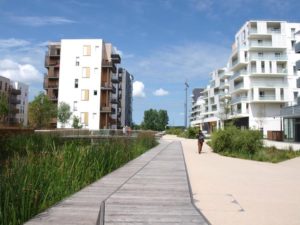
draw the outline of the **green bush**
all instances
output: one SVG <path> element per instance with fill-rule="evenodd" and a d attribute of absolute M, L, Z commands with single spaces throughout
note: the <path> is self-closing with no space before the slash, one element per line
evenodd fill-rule
<path fill-rule="evenodd" d="M 183 129 L 179 128 L 170 128 L 166 130 L 166 134 L 176 135 L 180 135 L 183 131 Z"/>
<path fill-rule="evenodd" d="M 189 127 L 189 128 L 185 130 L 185 131 L 178 135 L 179 136 L 181 137 L 193 139 L 197 137 L 197 135 L 199 132 L 199 128 L 193 127 Z"/>
<path fill-rule="evenodd" d="M 228 152 L 226 153 L 235 152 L 243 152 L 241 153 L 252 155 L 263 147 L 262 138 L 260 131 L 254 130 L 241 130 L 237 128 L 234 126 L 228 126 L 223 130 L 219 130 L 213 133 L 212 135 L 211 142 L 212 148 L 213 148 L 215 152 Z"/>

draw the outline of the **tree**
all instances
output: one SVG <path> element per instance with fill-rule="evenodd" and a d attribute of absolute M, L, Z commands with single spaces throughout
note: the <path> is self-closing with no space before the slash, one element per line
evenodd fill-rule
<path fill-rule="evenodd" d="M 158 120 L 157 126 L 158 130 L 162 131 L 163 129 L 164 131 L 169 121 L 168 115 L 166 110 L 159 110 L 158 113 L 158 117 L 157 122 Z"/>
<path fill-rule="evenodd" d="M 3 122 L 4 124 L 5 119 L 8 115 L 9 111 L 8 99 L 6 95 L 3 93 L 1 93 L 0 96 L 0 122 Z"/>
<path fill-rule="evenodd" d="M 158 111 L 153 109 L 149 109 L 144 112 L 144 120 L 141 125 L 143 129 L 148 129 L 160 131 L 164 130 L 166 126 L 168 123 L 168 115 L 166 110 L 160 110 Z"/>
<path fill-rule="evenodd" d="M 67 103 L 63 102 L 60 102 L 58 108 L 57 113 L 57 117 L 59 122 L 62 123 L 62 127 L 64 127 L 65 123 L 67 123 L 70 118 L 72 114 L 71 110 L 70 112 L 70 107 Z"/>
<path fill-rule="evenodd" d="M 35 97 L 33 101 L 29 103 L 29 121 L 31 125 L 35 128 L 41 128 L 48 127 L 52 118 L 54 118 L 56 115 L 57 110 L 56 105 L 49 100 L 48 96 L 41 92 L 41 93 L 36 96 Z"/>
<path fill-rule="evenodd" d="M 82 128 L 82 124 L 81 126 L 79 117 L 75 116 L 73 116 L 73 121 L 72 126 L 73 128 L 78 129 Z"/>

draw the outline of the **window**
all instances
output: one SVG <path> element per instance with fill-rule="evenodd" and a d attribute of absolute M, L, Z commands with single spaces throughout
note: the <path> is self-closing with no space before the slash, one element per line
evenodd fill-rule
<path fill-rule="evenodd" d="M 257 41 L 260 46 L 263 42 L 263 40 L 257 40 Z"/>
<path fill-rule="evenodd" d="M 85 89 L 81 90 L 81 100 L 84 101 L 88 101 L 89 99 L 89 90 Z"/>
<path fill-rule="evenodd" d="M 74 101 L 73 104 L 73 111 L 77 111 L 78 110 L 77 107 L 77 101 Z"/>
<path fill-rule="evenodd" d="M 94 94 L 96 97 L 97 93 L 97 90 L 94 90 Z"/>
<path fill-rule="evenodd" d="M 74 84 L 75 88 L 78 88 L 78 79 L 75 79 L 75 86 Z"/>
<path fill-rule="evenodd" d="M 280 58 L 281 57 L 281 53 L 279 52 L 275 52 L 275 56 L 276 58 Z"/>
<path fill-rule="evenodd" d="M 263 52 L 258 52 L 258 57 L 262 58 L 263 56 Z"/>
<path fill-rule="evenodd" d="M 264 97 L 265 93 L 264 91 L 259 91 L 259 95 L 260 97 Z"/>
<path fill-rule="evenodd" d="M 265 62 L 263 60 L 261 63 L 261 68 L 263 74 L 265 71 Z"/>
<path fill-rule="evenodd" d="M 291 42 L 291 47 L 294 51 L 295 50 L 295 46 L 296 42 L 297 41 L 293 40 Z"/>
<path fill-rule="evenodd" d="M 76 57 L 76 64 L 74 65 L 79 66 L 80 65 L 79 61 L 79 57 Z"/>
<path fill-rule="evenodd" d="M 84 45 L 83 48 L 83 55 L 86 56 L 90 56 L 91 54 L 91 46 L 89 45 Z"/>
<path fill-rule="evenodd" d="M 90 68 L 88 67 L 83 67 L 82 70 L 82 77 L 85 78 L 89 78 L 90 76 Z"/>
<path fill-rule="evenodd" d="M 99 69 L 98 68 L 94 68 L 94 74 L 95 76 L 99 75 Z"/>
<path fill-rule="evenodd" d="M 294 75 L 297 75 L 297 70 L 295 64 L 293 67 L 293 71 Z"/>
<path fill-rule="evenodd" d="M 83 125 L 88 126 L 88 112 L 81 112 L 80 121 L 81 119 L 81 124 L 85 124 Z"/>

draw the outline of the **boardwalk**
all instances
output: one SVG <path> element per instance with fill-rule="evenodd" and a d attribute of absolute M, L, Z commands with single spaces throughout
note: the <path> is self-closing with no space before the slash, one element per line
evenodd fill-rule
<path fill-rule="evenodd" d="M 117 170 L 68 198 L 26 223 L 26 225 L 47 224 L 63 224 L 61 225 L 80 224 L 90 225 L 99 224 L 208 224 L 202 214 L 196 209 L 192 203 L 187 173 L 182 150 L 181 143 L 177 141 L 170 142 L 164 141 L 159 145 L 146 153 Z"/>

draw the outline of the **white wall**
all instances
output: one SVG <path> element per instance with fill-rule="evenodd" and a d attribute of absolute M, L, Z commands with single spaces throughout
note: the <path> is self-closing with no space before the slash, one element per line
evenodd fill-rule
<path fill-rule="evenodd" d="M 73 40 L 63 39 L 61 43 L 60 74 L 59 79 L 59 91 L 58 102 L 65 102 L 70 105 L 72 113 L 80 118 L 81 112 L 88 112 L 88 116 L 89 120 L 88 125 L 83 127 L 90 129 L 99 129 L 100 119 L 100 106 L 101 84 L 101 77 L 102 55 L 103 41 L 100 39 L 79 39 Z M 89 101 L 81 101 L 81 90 L 88 89 L 89 91 Z M 91 45 L 91 56 L 83 56 L 83 45 Z M 90 78 L 82 78 L 82 67 L 90 67 Z M 72 117 L 67 125 L 64 126 L 67 128 L 71 127 L 72 123 Z M 77 101 L 77 111 L 73 110 L 74 101 Z M 76 57 L 79 57 L 80 66 L 76 66 Z M 79 82 L 78 88 L 74 87 L 76 78 Z M 58 123 L 56 127 L 60 128 L 63 124 Z M 97 96 L 94 95 L 94 91 L 97 91 Z"/>

